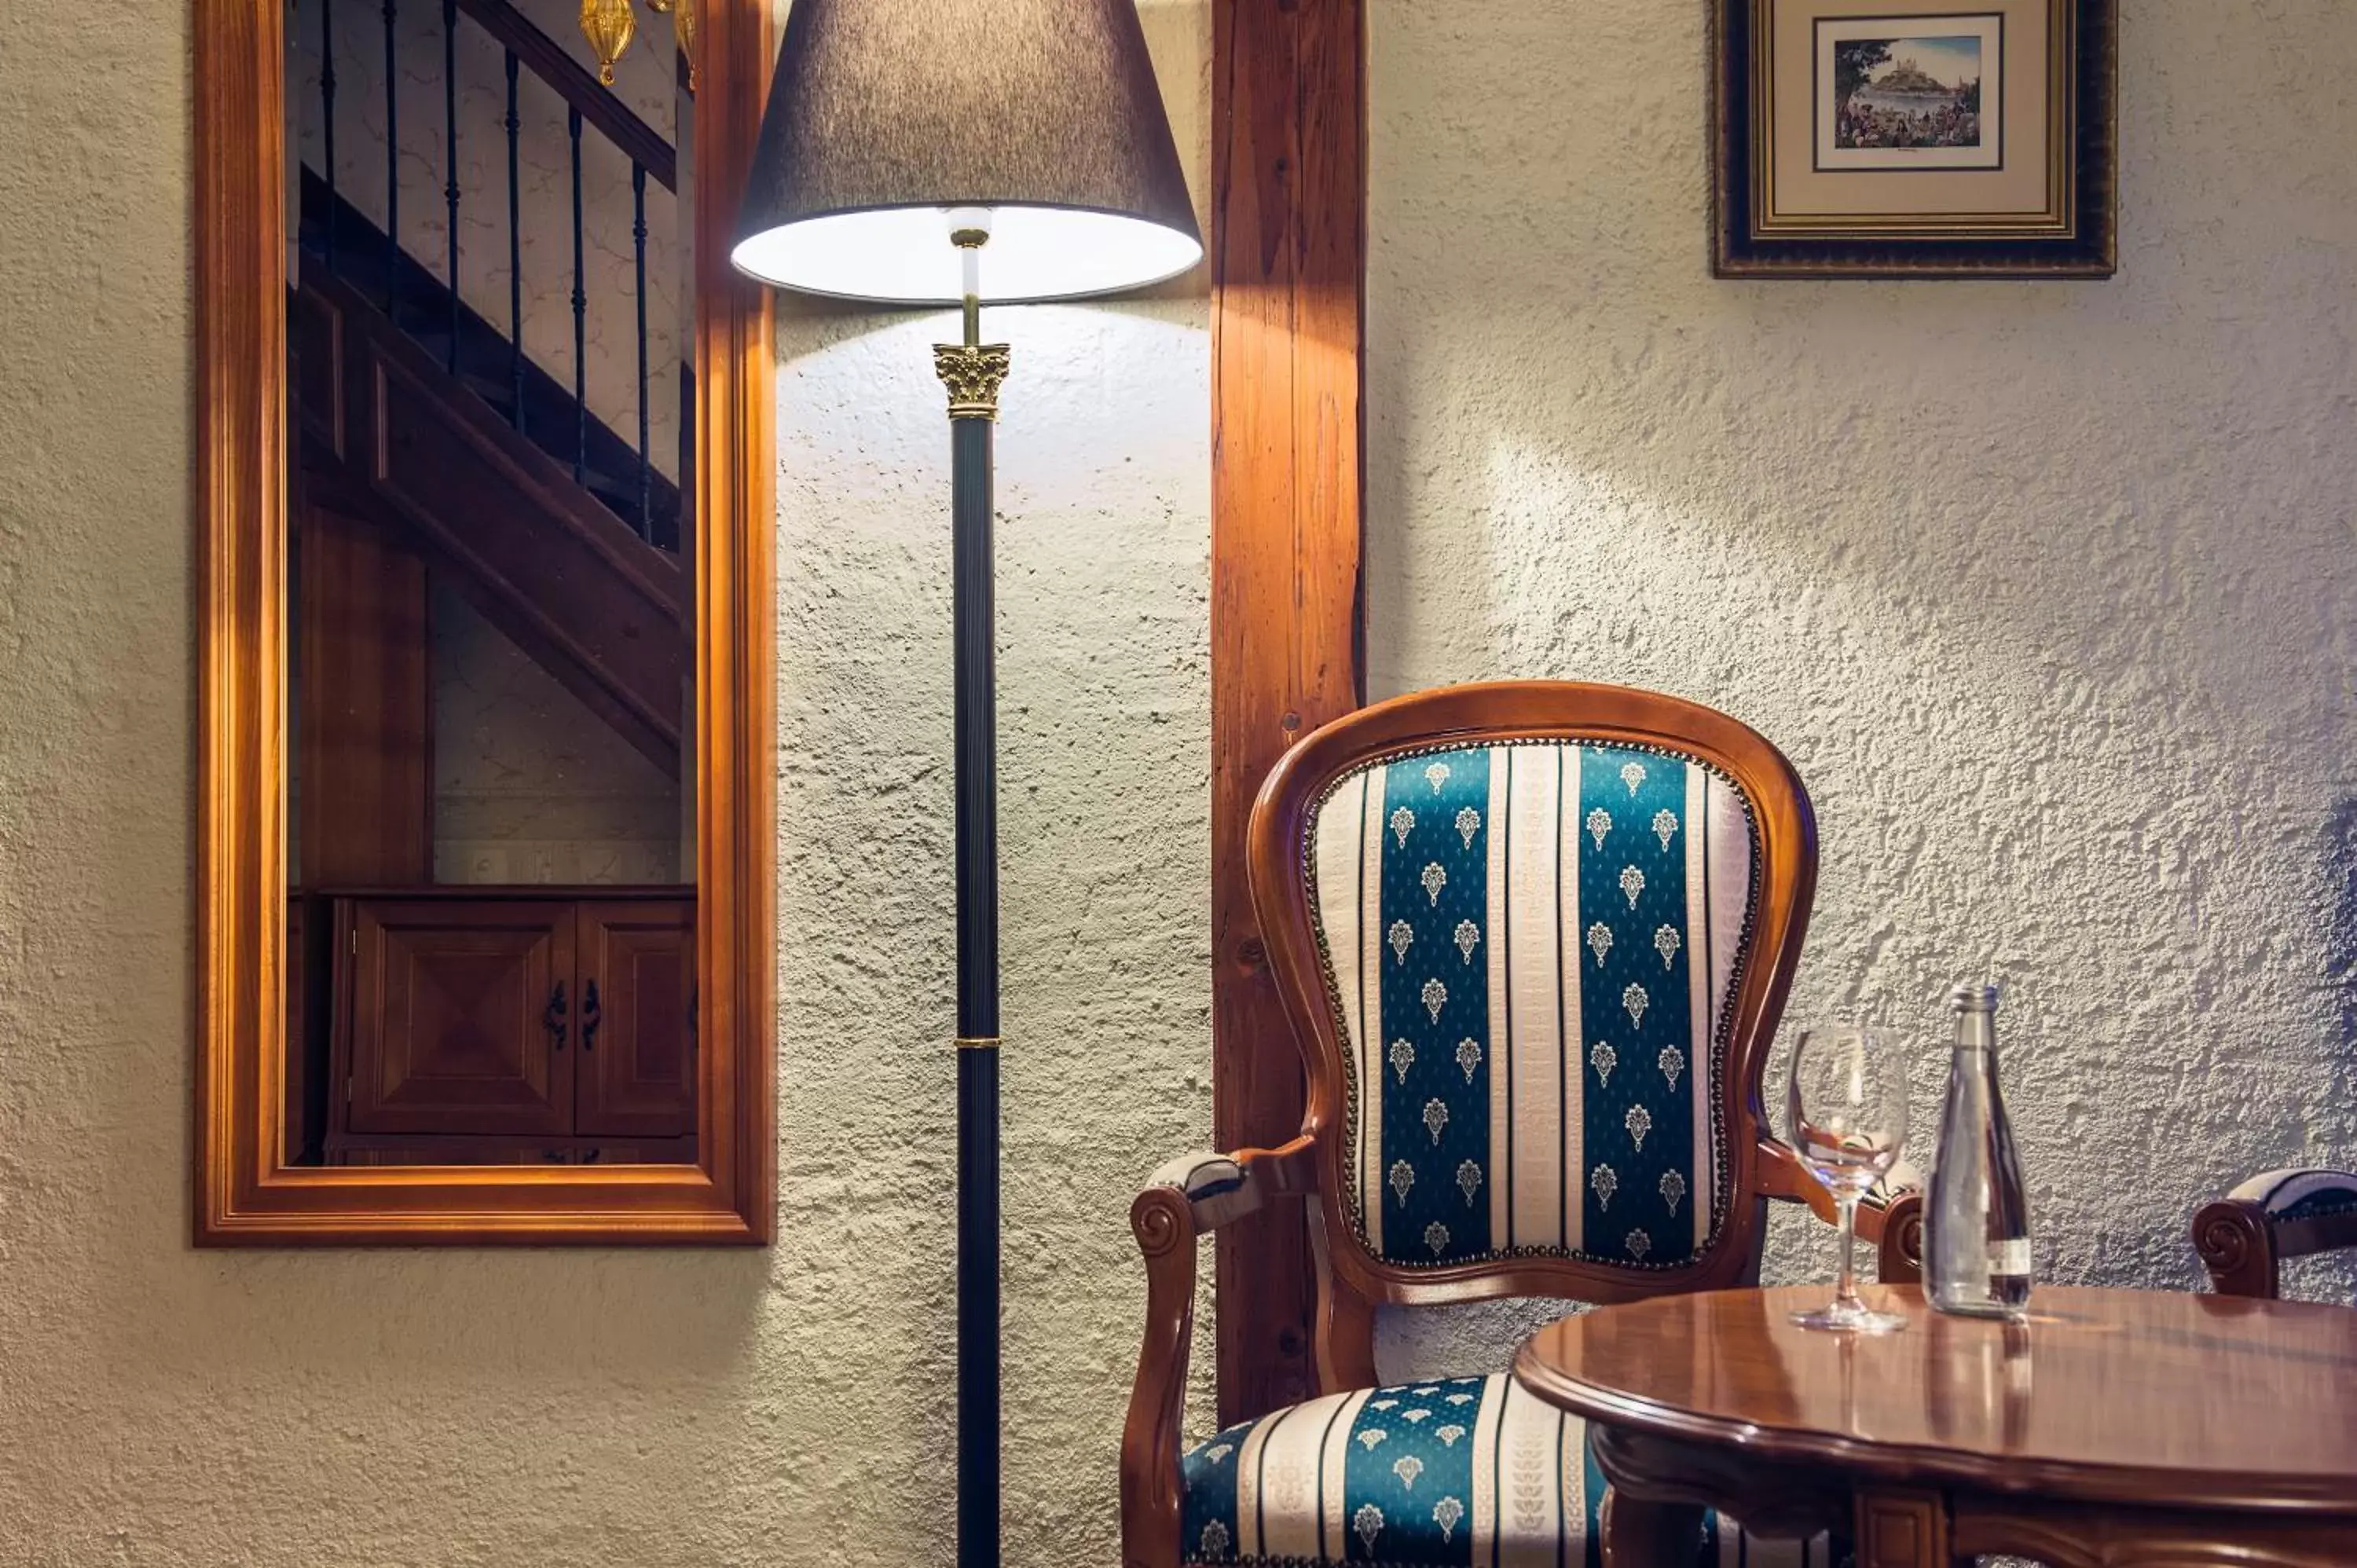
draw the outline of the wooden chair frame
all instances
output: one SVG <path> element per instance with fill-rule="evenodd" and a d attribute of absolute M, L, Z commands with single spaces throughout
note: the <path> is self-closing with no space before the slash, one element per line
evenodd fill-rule
<path fill-rule="evenodd" d="M 1375 1385 L 1373 1309 L 1378 1304 L 1425 1305 L 1525 1294 L 1606 1303 L 1757 1283 L 1770 1198 L 1803 1202 L 1829 1219 L 1832 1201 L 1793 1153 L 1768 1132 L 1761 1082 L 1812 907 L 1818 854 L 1813 812 L 1798 775 L 1769 741 L 1730 717 L 1681 699 L 1599 684 L 1524 682 L 1463 686 L 1402 697 L 1338 719 L 1293 747 L 1266 780 L 1251 819 L 1251 889 L 1308 1081 L 1301 1133 L 1282 1147 L 1232 1155 L 1241 1176 L 1194 1197 L 1168 1185 L 1146 1190 L 1133 1207 L 1133 1228 L 1146 1262 L 1148 1297 L 1145 1338 L 1123 1443 L 1122 1493 L 1125 1568 L 1175 1568 L 1180 1560 L 1180 1445 L 1199 1237 L 1286 1197 L 1308 1201 L 1318 1278 L 1313 1353 L 1321 1393 Z M 1711 1250 L 1684 1268 L 1640 1272 L 1567 1259 L 1526 1259 L 1408 1270 L 1372 1258 L 1349 1229 L 1342 1137 L 1346 1055 L 1320 966 L 1302 849 L 1315 806 L 1330 784 L 1360 767 L 1418 749 L 1530 740 L 1665 746 L 1701 757 L 1730 776 L 1752 804 L 1760 837 L 1760 887 L 1752 955 L 1737 994 L 1721 1107 L 1733 1168 L 1731 1202 Z M 1920 1204 L 1912 1192 L 1861 1208 L 1860 1234 L 1878 1242 L 1883 1280 L 1915 1280 L 1920 1263 Z"/>
<path fill-rule="evenodd" d="M 2217 1294 L 2263 1299 L 2276 1299 L 2280 1291 L 2280 1264 L 2285 1260 L 2357 1247 L 2357 1212 L 2333 1213 L 2299 1219 L 2275 1219 L 2258 1203 L 2227 1197 L 2206 1204 L 2196 1212 L 2191 1226 L 2191 1240 Z"/>
<path fill-rule="evenodd" d="M 697 629 L 694 725 L 697 828 L 698 1165 L 678 1166 L 313 1168 L 287 1165 L 284 1124 L 287 612 L 286 233 L 284 6 L 248 0 L 192 0 L 196 90 L 197 523 L 200 569 L 199 876 L 199 975 L 192 1231 L 199 1245 L 540 1242 L 767 1242 L 774 1224 L 774 347 L 770 295 L 727 264 L 734 207 L 757 133 L 773 48 L 768 4 L 726 0 L 703 7 L 695 192 L 697 410 L 693 573 Z"/>

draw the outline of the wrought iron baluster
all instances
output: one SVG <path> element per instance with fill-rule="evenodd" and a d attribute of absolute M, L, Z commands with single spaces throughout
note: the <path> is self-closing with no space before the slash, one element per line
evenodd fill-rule
<path fill-rule="evenodd" d="M 645 203 L 646 169 L 634 161 L 632 170 L 634 209 L 633 233 L 637 313 L 637 392 L 639 431 L 639 532 L 641 537 L 652 542 L 647 315 L 647 231 Z"/>
<path fill-rule="evenodd" d="M 393 327 L 400 327 L 400 280 L 402 253 L 398 243 L 399 172 L 396 43 L 397 0 L 384 0 L 382 7 L 386 108 L 386 155 L 387 175 L 386 212 L 387 315 Z"/>
<path fill-rule="evenodd" d="M 581 143 L 583 118 L 578 107 L 568 109 L 568 131 L 570 142 L 573 223 L 573 286 L 572 300 L 575 348 L 575 396 L 576 406 L 576 446 L 573 474 L 576 484 L 586 484 L 588 413 L 586 402 L 586 303 Z"/>
<path fill-rule="evenodd" d="M 446 112 L 446 177 L 447 287 L 449 292 L 448 343 L 445 366 L 455 378 L 459 369 L 459 231 L 460 189 L 457 172 L 457 125 L 456 109 L 456 0 L 443 0 L 443 16 Z"/>
<path fill-rule="evenodd" d="M 507 105 L 504 124 L 507 138 L 508 167 L 508 213 L 511 235 L 510 253 L 511 362 L 511 424 L 521 434 L 525 429 L 524 359 L 522 343 L 520 222 L 519 114 L 518 110 L 519 59 L 511 48 L 505 52 Z"/>
<path fill-rule="evenodd" d="M 328 199 L 326 209 L 324 242 L 326 262 L 330 272 L 334 272 L 337 250 L 337 186 L 335 144 L 335 110 L 337 87 L 334 60 L 333 0 L 324 0 L 319 8 L 321 16 L 321 65 L 320 83 L 323 120 L 324 178 Z"/>

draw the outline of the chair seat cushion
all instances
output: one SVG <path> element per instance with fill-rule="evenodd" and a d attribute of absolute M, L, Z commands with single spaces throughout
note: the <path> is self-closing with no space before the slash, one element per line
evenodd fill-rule
<path fill-rule="evenodd" d="M 1223 1432 L 1185 1455 L 1182 1540 L 1185 1563 L 1293 1568 L 1334 1564 L 1486 1568 L 1577 1568 L 1600 1562 L 1598 1519 L 1606 1484 L 1588 1450 L 1585 1423 L 1496 1375 L 1363 1390 L 1311 1400 Z M 1830 1568 L 1827 1541 L 1780 1543 L 1749 1541 L 1710 1519 L 1696 1543 L 1695 1563 Z"/>

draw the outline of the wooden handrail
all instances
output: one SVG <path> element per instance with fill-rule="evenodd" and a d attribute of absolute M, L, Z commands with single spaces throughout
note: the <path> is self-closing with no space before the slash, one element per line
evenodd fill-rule
<path fill-rule="evenodd" d="M 459 6 L 576 110 L 666 189 L 676 191 L 676 158 L 673 147 L 507 0 L 457 0 Z"/>

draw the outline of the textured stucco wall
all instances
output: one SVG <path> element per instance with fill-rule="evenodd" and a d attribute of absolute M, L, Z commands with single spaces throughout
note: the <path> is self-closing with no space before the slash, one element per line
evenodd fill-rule
<path fill-rule="evenodd" d="M 1721 284 L 1707 277 L 1703 7 L 1641 0 L 1376 0 L 1372 7 L 1368 650 L 1375 695 L 1480 676 L 1577 677 L 1666 690 L 1722 706 L 1762 730 L 1796 761 L 1820 811 L 1824 868 L 1790 1018 L 1865 1011 L 1904 1031 L 1917 1049 L 1915 1114 L 1927 1144 L 1944 1077 L 1943 992 L 1981 972 L 2008 983 L 2000 1043 L 2050 1278 L 2190 1285 L 2190 1208 L 2242 1170 L 2319 1154 L 2357 1159 L 2357 826 L 2356 279 L 2356 12 L 2340 0 L 2140 0 L 2123 7 L 2122 275 L 2112 284 Z M 1394 1357 L 1432 1370 L 1496 1361 L 1512 1331 L 1492 1314 L 1386 1326 Z M 1809 1279 L 1831 1265 L 1825 1231 L 1805 1221 L 1778 1229 L 1770 1273 Z M 2298 1286 L 2347 1298 L 2352 1276 L 2313 1270 Z"/>
<path fill-rule="evenodd" d="M 2334 1 L 2137 0 L 2126 32 L 2126 274 L 2114 285 L 1721 285 L 1703 278 L 1699 17 L 1648 0 L 1376 6 L 1371 644 L 1379 691 L 1493 672 L 1587 674 L 1694 693 L 1742 713 L 1790 749 L 1816 787 L 1829 859 L 1799 1013 L 1861 1003 L 1925 1031 L 1933 991 L 1967 964 L 2011 980 L 2014 1079 L 2053 1268 L 2072 1276 L 2185 1281 L 2184 1208 L 2241 1165 L 2311 1150 L 2353 1154 L 2351 1003 L 2351 628 L 2352 113 L 2357 20 Z M 781 1243 L 765 1253 L 196 1254 L 184 1245 L 191 974 L 192 603 L 186 8 L 176 0 L 15 15 L 0 69 L 0 134 L 41 153 L 0 170 L 0 1563 L 91 1565 L 929 1564 L 949 1560 L 949 1122 L 946 449 L 924 348 L 946 323 L 849 313 L 791 317 L 780 328 Z M 1207 1126 L 1204 314 L 1199 299 L 1001 316 L 1020 353 L 1001 438 L 1007 944 L 1009 1560 L 1085 1568 L 1111 1560 L 1113 1450 L 1139 1299 L 1121 1216 L 1141 1168 Z M 1147 8 L 1200 185 L 1208 25 L 1196 0 Z M 1393 1363 L 1494 1361 L 1504 1326 L 1437 1318 L 1392 1337 Z M 1798 1233 L 1779 1238 L 1780 1273 L 1817 1263 Z"/>

